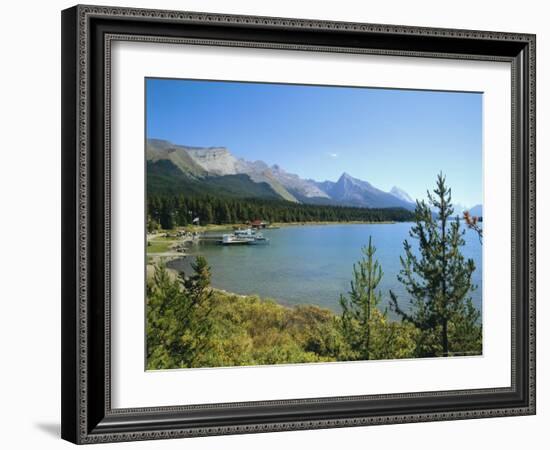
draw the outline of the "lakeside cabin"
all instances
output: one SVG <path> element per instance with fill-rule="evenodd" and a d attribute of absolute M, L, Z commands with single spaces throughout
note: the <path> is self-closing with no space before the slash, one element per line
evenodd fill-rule
<path fill-rule="evenodd" d="M 261 221 L 263 220 L 255 219 L 257 220 L 250 221 L 249 224 L 251 228 L 256 229 L 264 229 L 268 227 L 269 226 L 269 222 Z"/>

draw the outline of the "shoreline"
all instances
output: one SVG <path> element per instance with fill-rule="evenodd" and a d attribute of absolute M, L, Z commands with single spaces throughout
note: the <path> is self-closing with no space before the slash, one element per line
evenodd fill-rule
<path fill-rule="evenodd" d="M 250 224 L 244 223 L 234 223 L 232 224 L 211 224 L 202 226 L 192 225 L 177 227 L 171 230 L 158 230 L 155 234 L 147 233 L 146 236 L 147 245 L 146 250 L 146 258 L 147 262 L 171 261 L 175 259 L 182 258 L 191 255 L 186 251 L 185 246 L 190 243 L 194 243 L 199 238 L 201 234 L 215 231 L 219 232 L 232 231 L 237 229 L 250 228 Z M 391 225 L 403 222 L 389 221 L 312 221 L 310 222 L 275 222 L 264 228 L 258 228 L 258 231 L 269 230 L 291 227 L 316 226 L 347 225 L 377 225 L 375 224 Z M 163 251 L 149 251 L 149 246 L 155 246 L 163 248 Z M 181 233 L 188 233 L 194 236 L 178 236 Z M 176 236 L 170 236 L 175 233 Z"/>
<path fill-rule="evenodd" d="M 232 292 L 227 290 L 209 285 L 212 292 L 227 298 L 223 300 L 228 300 L 229 298 L 234 297 L 241 299 L 253 299 L 263 303 L 270 303 L 289 310 L 294 310 L 305 307 L 312 307 L 329 312 L 336 317 L 340 314 L 329 307 L 312 303 L 302 303 L 294 304 L 282 301 L 278 299 L 270 297 L 264 297 L 258 294 L 244 294 Z M 147 264 L 146 267 L 146 276 L 147 280 L 152 279 L 155 269 L 155 263 Z M 166 267 L 166 269 L 172 278 L 175 279 L 178 277 L 178 272 L 172 268 Z"/>
<path fill-rule="evenodd" d="M 307 222 L 274 222 L 264 228 L 259 228 L 260 231 L 285 227 L 296 226 L 340 225 L 358 225 L 362 224 L 367 225 L 372 225 L 381 224 L 388 225 L 400 223 L 405 223 L 406 221 L 401 222 L 395 221 L 309 221 Z M 234 223 L 230 224 L 220 224 L 198 225 L 190 225 L 178 227 L 172 230 L 163 230 L 159 233 L 167 233 L 181 231 L 196 233 L 212 231 L 230 231 L 235 229 L 252 227 L 249 223 Z"/>
<path fill-rule="evenodd" d="M 341 316 L 341 311 L 334 310 L 331 307 L 314 303 L 291 303 L 272 297 L 266 297 L 259 294 L 243 294 L 230 291 L 210 285 L 212 292 L 222 297 L 224 301 L 229 301 L 233 297 L 243 300 L 250 299 L 264 303 L 273 304 L 286 310 L 294 311 L 306 308 L 314 308 L 325 312 L 336 318 Z M 146 268 L 147 280 L 152 278 L 155 268 L 155 264 L 147 264 Z M 166 267 L 166 269 L 174 280 L 178 277 L 178 272 L 172 268 Z M 390 322 L 400 322 L 391 314 L 387 316 Z"/>
<path fill-rule="evenodd" d="M 264 296 L 257 294 L 245 294 L 233 292 L 228 290 L 210 285 L 210 289 L 215 293 L 216 293 L 229 298 L 234 297 L 241 299 L 255 299 L 262 303 L 268 303 L 276 305 L 289 310 L 293 310 L 311 307 L 330 312 L 333 316 L 340 317 L 342 311 L 336 310 L 329 306 L 306 302 L 300 303 L 291 303 L 274 297 Z M 161 261 L 157 260 L 146 264 L 146 279 L 150 280 L 152 277 L 155 269 L 155 265 Z M 178 271 L 167 266 L 166 269 L 174 280 L 178 277 Z M 393 312 L 390 312 L 386 318 L 391 322 L 400 322 Z M 168 259 L 164 259 L 163 262 L 167 263 L 179 258 L 190 257 L 194 255 L 177 255 L 179 256 Z M 388 310 L 389 313 L 389 304 L 387 304 Z M 482 312 L 482 307 L 478 309 Z"/>
<path fill-rule="evenodd" d="M 188 256 L 186 247 L 190 244 L 192 244 L 197 241 L 199 236 L 194 234 L 189 233 L 182 230 L 174 230 L 164 231 L 164 230 L 154 234 L 147 233 L 146 238 L 147 243 L 146 248 L 146 261 L 149 262 L 149 258 L 153 262 L 157 262 L 162 259 L 168 261 L 182 257 Z M 150 247 L 156 247 L 157 251 L 150 251 Z M 175 236 L 171 235 L 173 233 L 177 234 Z"/>
<path fill-rule="evenodd" d="M 343 222 L 323 221 L 316 221 L 314 222 L 276 222 L 272 224 L 272 227 L 277 227 L 300 226 L 310 226 L 327 225 L 325 226 L 334 225 L 374 225 L 378 224 L 389 225 L 395 224 L 401 222 L 393 221 L 347 221 Z M 270 229 L 270 227 L 266 227 L 265 229 Z"/>

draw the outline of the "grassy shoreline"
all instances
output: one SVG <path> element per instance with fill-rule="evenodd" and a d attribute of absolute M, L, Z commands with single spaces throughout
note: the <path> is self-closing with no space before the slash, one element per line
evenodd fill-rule
<path fill-rule="evenodd" d="M 307 226 L 330 225 L 346 225 L 369 224 L 396 224 L 396 221 L 310 221 L 308 222 L 274 222 L 270 224 L 270 226 L 264 229 L 270 229 L 297 226 Z M 234 223 L 230 224 L 219 224 L 197 225 L 190 225 L 178 227 L 172 230 L 159 230 L 159 233 L 168 233 L 180 231 L 198 233 L 212 231 L 223 231 L 250 227 L 250 224 L 246 223 Z"/>

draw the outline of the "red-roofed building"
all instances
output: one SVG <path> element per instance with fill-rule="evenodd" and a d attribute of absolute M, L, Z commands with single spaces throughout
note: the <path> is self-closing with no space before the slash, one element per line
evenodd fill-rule
<path fill-rule="evenodd" d="M 250 224 L 251 227 L 257 229 L 262 229 L 267 227 L 268 223 L 260 220 L 258 219 L 251 221 Z"/>

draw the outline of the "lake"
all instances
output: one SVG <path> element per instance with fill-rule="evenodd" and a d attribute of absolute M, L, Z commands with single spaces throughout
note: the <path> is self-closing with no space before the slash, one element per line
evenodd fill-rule
<path fill-rule="evenodd" d="M 212 286 L 239 294 L 255 294 L 265 298 L 270 298 L 287 305 L 306 304 L 315 304 L 340 312 L 339 295 L 349 290 L 353 266 L 361 257 L 361 247 L 367 245 L 370 235 L 377 249 L 376 256 L 382 267 L 384 275 L 379 286 L 386 306 L 389 298 L 389 289 L 393 290 L 399 297 L 403 306 L 408 305 L 408 296 L 396 277 L 401 267 L 399 257 L 404 254 L 402 241 L 408 237 L 412 223 L 397 223 L 393 224 L 346 224 L 291 226 L 270 230 L 262 230 L 263 235 L 270 239 L 269 245 L 225 246 L 209 243 L 198 243 L 189 248 L 190 255 L 204 255 L 212 269 Z M 465 246 L 461 248 L 465 257 L 474 259 L 476 266 L 472 282 L 479 287 L 472 293 L 474 305 L 481 310 L 482 274 L 482 247 L 474 231 L 466 229 Z M 192 256 L 171 261 L 168 266 L 174 269 L 188 271 Z M 409 239 L 414 248 L 417 243 Z"/>

